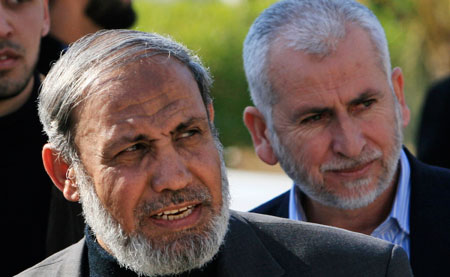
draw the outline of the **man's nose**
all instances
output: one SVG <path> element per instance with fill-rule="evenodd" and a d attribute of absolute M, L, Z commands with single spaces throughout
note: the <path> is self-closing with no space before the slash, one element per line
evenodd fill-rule
<path fill-rule="evenodd" d="M 192 182 L 192 174 L 187 165 L 187 161 L 172 147 L 167 147 L 164 150 L 159 152 L 152 171 L 151 183 L 152 189 L 156 192 L 161 192 L 165 190 L 173 190 L 173 191 L 181 189 L 185 187 Z"/>
<path fill-rule="evenodd" d="M 0 38 L 8 38 L 12 35 L 13 29 L 10 20 L 10 16 L 1 4 L 0 5 Z"/>
<path fill-rule="evenodd" d="M 337 120 L 332 132 L 332 148 L 335 153 L 348 158 L 354 158 L 359 156 L 363 149 L 366 144 L 366 140 L 364 135 L 356 119 L 354 119 L 348 116 L 343 116 Z"/>

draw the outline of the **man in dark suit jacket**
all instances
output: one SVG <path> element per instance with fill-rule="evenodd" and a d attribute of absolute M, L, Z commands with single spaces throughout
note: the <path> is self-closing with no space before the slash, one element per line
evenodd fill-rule
<path fill-rule="evenodd" d="M 450 239 L 448 235 L 448 231 L 450 227 L 448 207 L 448 199 L 450 199 L 450 175 L 449 171 L 438 167 L 433 167 L 425 164 L 417 160 L 408 152 L 406 152 L 411 165 L 411 183 L 410 222 L 410 256 L 411 264 L 416 276 L 426 276 L 430 274 L 436 276 L 444 276 L 448 269 L 445 265 L 448 261 L 448 247 L 450 244 Z M 253 209 L 252 212 L 286 218 L 289 218 L 289 212 L 290 190 Z"/>
<path fill-rule="evenodd" d="M 444 201 L 450 196 L 450 174 L 447 170 L 432 168 L 418 163 L 408 151 L 402 148 L 402 129 L 409 123 L 410 113 L 405 101 L 403 76 L 400 68 L 391 69 L 386 38 L 382 27 L 374 14 L 364 6 L 352 0 L 333 1 L 319 0 L 287 0 L 278 2 L 267 9 L 253 22 L 244 44 L 244 66 L 254 107 L 247 107 L 244 112 L 244 121 L 251 134 L 256 153 L 260 159 L 273 166 L 277 161 L 294 182 L 292 190 L 251 211 L 338 227 L 374 236 L 399 245 L 408 253 L 414 274 L 423 276 L 438 275 L 450 272 L 447 265 L 450 242 L 448 237 L 450 208 Z M 432 237 L 434 242 L 424 245 Z"/>
<path fill-rule="evenodd" d="M 39 116 L 49 140 L 43 150 L 44 165 L 51 179 L 68 201 L 80 201 L 86 223 L 85 238 L 78 243 L 57 253 L 19 276 L 153 276 L 157 275 L 216 276 L 295 276 L 303 273 L 307 276 L 337 275 L 346 276 L 412 276 L 405 252 L 399 247 L 370 237 L 337 229 L 246 213 L 239 214 L 229 210 L 229 196 L 227 179 L 219 141 L 213 125 L 214 112 L 210 95 L 211 78 L 198 59 L 185 48 L 169 39 L 158 35 L 128 30 L 109 30 L 87 36 L 75 43 L 54 66 L 43 83 L 39 101 Z"/>
<path fill-rule="evenodd" d="M 426 94 L 425 103 L 423 107 L 421 121 L 419 126 L 417 152 L 417 157 L 425 163 L 450 169 L 450 125 L 448 122 L 450 118 L 448 113 L 450 110 L 450 76 L 434 84 Z"/>

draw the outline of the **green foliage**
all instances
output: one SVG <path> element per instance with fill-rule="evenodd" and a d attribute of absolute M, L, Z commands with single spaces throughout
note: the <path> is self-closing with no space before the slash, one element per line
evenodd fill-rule
<path fill-rule="evenodd" d="M 138 21 L 136 29 L 143 31 L 154 32 L 168 35 L 195 51 L 210 70 L 214 78 L 212 93 L 215 109 L 215 123 L 220 133 L 221 140 L 225 146 L 234 145 L 251 145 L 250 137 L 243 123 L 242 116 L 244 108 L 251 104 L 243 69 L 242 54 L 242 45 L 246 34 L 252 22 L 260 12 L 275 1 L 266 1 L 244 2 L 236 4 L 228 4 L 224 1 L 192 1 L 135 1 L 135 6 L 138 13 Z"/>

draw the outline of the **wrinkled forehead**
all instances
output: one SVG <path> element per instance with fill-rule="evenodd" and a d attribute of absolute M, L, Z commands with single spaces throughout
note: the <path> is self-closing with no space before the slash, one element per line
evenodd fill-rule
<path fill-rule="evenodd" d="M 367 68 L 376 73 L 384 75 L 383 79 L 387 79 L 384 71 L 377 58 L 376 50 L 369 36 L 365 30 L 354 25 L 348 24 L 345 36 L 338 38 L 329 38 L 332 40 L 322 53 L 317 53 L 295 47 L 283 37 L 274 40 L 269 51 L 267 60 L 268 66 L 268 75 L 276 100 L 277 98 L 277 88 L 289 85 L 293 82 L 303 86 L 308 86 L 308 81 L 315 80 L 317 76 L 340 76 L 340 81 L 345 82 L 351 80 L 354 76 L 349 76 L 344 67 L 355 66 L 354 72 L 358 74 L 358 69 Z M 286 76 L 296 76 L 296 78 L 291 78 L 289 83 L 287 84 Z"/>
<path fill-rule="evenodd" d="M 113 69 L 100 72 L 98 76 L 93 78 L 92 82 L 86 86 L 82 97 L 84 102 L 95 96 L 97 101 L 106 102 L 118 98 L 123 98 L 123 101 L 132 101 L 136 100 L 140 97 L 146 97 L 149 91 L 160 91 L 162 86 L 168 83 L 178 80 L 188 83 L 195 82 L 193 75 L 188 68 L 177 59 L 164 54 L 160 54 L 154 56 L 138 59 L 132 62 L 124 64 Z M 132 90 L 133 96 L 129 95 Z"/>
<path fill-rule="evenodd" d="M 103 108 L 107 106 L 109 111 L 122 112 L 130 111 L 130 107 L 140 107 L 142 103 L 151 103 L 152 109 L 157 110 L 162 108 L 174 99 L 185 98 L 190 101 L 203 103 L 197 84 L 190 70 L 175 58 L 172 58 L 165 55 L 159 55 L 137 61 L 116 69 L 102 76 L 94 81 L 89 87 L 85 94 L 83 102 L 75 111 L 75 115 L 76 119 L 80 119 L 80 115 L 85 112 L 99 111 Z"/>

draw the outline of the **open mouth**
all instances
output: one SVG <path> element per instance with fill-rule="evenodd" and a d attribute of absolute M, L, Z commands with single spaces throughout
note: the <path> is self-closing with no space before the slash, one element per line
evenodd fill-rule
<path fill-rule="evenodd" d="M 166 220 L 170 221 L 182 219 L 188 217 L 198 205 L 190 205 L 178 209 L 168 210 L 159 213 L 152 216 L 152 218 L 160 220 Z"/>
<path fill-rule="evenodd" d="M 17 61 L 19 57 L 19 55 L 18 55 L 13 51 L 5 50 L 7 51 L 0 51 L 0 69 L 5 70 L 7 70 L 13 68 Z"/>

